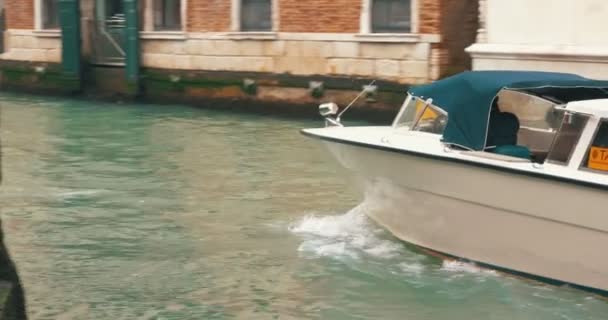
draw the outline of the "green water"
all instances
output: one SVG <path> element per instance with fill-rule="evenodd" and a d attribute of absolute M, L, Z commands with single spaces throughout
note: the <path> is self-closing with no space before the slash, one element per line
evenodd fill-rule
<path fill-rule="evenodd" d="M 608 301 L 571 288 L 559 288 L 507 276 L 466 264 L 443 262 L 407 247 L 366 219 L 361 197 L 351 186 L 348 176 L 320 146 L 298 134 L 298 129 L 322 123 L 206 111 L 182 106 L 119 105 L 14 95 L 0 96 L 4 180 L 0 190 L 0 200 L 9 249 L 19 269 L 27 295 L 28 311 L 32 319 L 393 319 L 434 320 L 489 319 L 494 320 L 607 319 Z"/>

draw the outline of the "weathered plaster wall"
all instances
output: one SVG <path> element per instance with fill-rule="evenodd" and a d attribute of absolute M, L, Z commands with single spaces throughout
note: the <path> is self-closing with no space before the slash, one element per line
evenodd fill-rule
<path fill-rule="evenodd" d="M 518 0 L 503 1 L 499 0 L 480 0 L 481 17 L 482 24 L 479 31 L 477 43 L 468 49 L 473 58 L 473 68 L 477 70 L 494 69 L 532 70 L 569 72 L 600 79 L 608 79 L 608 35 L 605 31 L 606 20 L 608 20 L 608 3 L 604 0 L 538 0 L 534 1 Z"/>
<path fill-rule="evenodd" d="M 521 0 L 487 0 L 487 38 L 489 43 L 544 45 L 604 46 L 608 44 L 608 33 L 605 32 L 608 15 L 608 3 L 604 0 L 537 0 L 533 1 Z"/>

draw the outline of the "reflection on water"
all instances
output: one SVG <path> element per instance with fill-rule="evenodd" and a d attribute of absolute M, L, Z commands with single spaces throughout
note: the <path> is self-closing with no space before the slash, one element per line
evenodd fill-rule
<path fill-rule="evenodd" d="M 321 147 L 299 135 L 298 129 L 318 123 L 212 112 L 178 106 L 112 105 L 79 101 L 10 95 L 0 97 L 5 177 L 0 196 L 8 243 L 25 284 L 31 319 L 475 319 L 604 319 L 608 309 L 606 301 L 579 291 L 542 285 L 456 262 L 444 262 L 422 254 L 396 240 L 364 216 L 370 205 L 352 188 L 350 178 Z"/>

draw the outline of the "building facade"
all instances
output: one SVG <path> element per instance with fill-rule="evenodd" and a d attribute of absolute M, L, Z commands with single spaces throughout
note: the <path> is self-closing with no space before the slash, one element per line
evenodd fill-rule
<path fill-rule="evenodd" d="M 256 82 L 260 77 L 267 80 L 261 85 L 268 85 L 273 77 L 318 80 L 322 82 L 329 78 L 380 80 L 398 84 L 415 84 L 427 82 L 470 68 L 470 58 L 463 50 L 474 41 L 477 29 L 478 7 L 477 0 L 164 0 L 80 0 L 82 56 L 84 63 L 97 66 L 102 65 L 120 68 L 128 55 L 128 36 L 124 33 L 129 17 L 125 4 L 136 1 L 138 10 L 139 62 L 143 74 L 154 69 L 154 74 L 171 73 L 173 80 L 190 76 L 197 72 L 220 72 L 238 77 L 240 73 Z M 5 0 L 7 16 L 4 53 L 0 56 L 0 60 L 51 63 L 62 63 L 62 36 L 58 0 Z"/>
<path fill-rule="evenodd" d="M 477 70 L 497 69 L 502 70 L 533 70 L 577 73 L 591 78 L 608 79 L 608 34 L 604 31 L 608 17 L 608 3 L 604 0 L 538 0 L 534 1 L 520 0 L 479 0 L 480 26 L 476 43 L 467 49 L 473 59 L 473 68 Z"/>

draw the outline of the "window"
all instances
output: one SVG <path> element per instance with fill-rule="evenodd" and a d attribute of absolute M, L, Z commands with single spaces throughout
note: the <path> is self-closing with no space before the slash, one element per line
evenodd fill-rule
<path fill-rule="evenodd" d="M 587 123 L 589 117 L 585 115 L 580 114 L 566 113 L 564 116 L 561 127 L 556 136 L 548 156 L 548 161 L 563 164 L 568 163 L 573 152 Z"/>
<path fill-rule="evenodd" d="M 181 30 L 182 26 L 181 17 L 181 0 L 154 0 L 154 29 L 161 31 L 177 31 Z"/>
<path fill-rule="evenodd" d="M 525 92 L 507 90 L 503 90 L 498 94 L 500 111 L 515 114 L 520 123 L 520 125 L 517 135 L 517 145 L 524 146 L 528 148 L 532 153 L 536 162 L 543 163 L 546 158 L 558 132 L 561 126 L 564 114 L 563 106 L 558 105 L 554 102 Z"/>
<path fill-rule="evenodd" d="M 405 127 L 413 131 L 417 131 L 438 134 L 443 134 L 446 125 L 448 120 L 447 115 L 444 111 L 432 105 L 428 105 L 425 101 L 415 97 L 411 97 L 406 100 L 407 105 L 405 107 L 398 117 L 395 123 L 396 127 Z"/>
<path fill-rule="evenodd" d="M 401 127 L 412 128 L 415 120 L 416 120 L 417 110 L 421 110 L 422 107 L 424 107 L 424 102 L 418 98 L 410 96 L 408 96 L 394 124 L 397 127 Z"/>
<path fill-rule="evenodd" d="M 583 166 L 589 169 L 597 170 L 605 172 L 608 172 L 608 121 L 604 119 L 600 124 L 595 137 L 592 144 L 589 149 L 586 159 Z"/>
<path fill-rule="evenodd" d="M 522 127 L 525 127 L 540 130 L 547 130 L 556 131 L 560 128 L 564 111 L 555 107 L 559 104 L 535 95 L 524 92 L 508 90 L 503 90 L 498 94 L 500 111 L 512 113 L 516 115 L 520 121 Z"/>
<path fill-rule="evenodd" d="M 403 103 L 403 107 L 402 105 L 398 115 L 393 125 L 398 128 L 400 127 L 411 128 L 414 123 L 414 120 L 416 120 L 416 104 L 421 100 L 408 95 L 407 99 Z"/>
<path fill-rule="evenodd" d="M 447 114 L 442 110 L 432 105 L 426 105 L 421 113 L 420 111 L 417 116 L 418 120 L 412 130 L 417 131 L 430 133 L 437 134 L 443 134 L 448 121 Z"/>
<path fill-rule="evenodd" d="M 42 14 L 41 27 L 44 29 L 57 29 L 60 27 L 59 23 L 58 0 L 42 0 L 41 5 L 42 5 L 41 16 Z"/>
<path fill-rule="evenodd" d="M 371 0 L 372 2 L 371 24 L 373 33 L 408 33 L 412 31 L 411 24 L 411 0 Z"/>
<path fill-rule="evenodd" d="M 271 0 L 242 0 L 241 5 L 240 19 L 241 27 L 241 31 L 272 31 Z"/>

